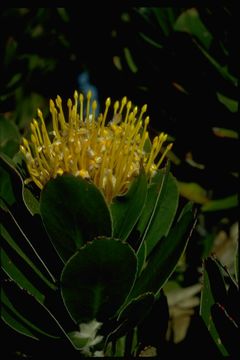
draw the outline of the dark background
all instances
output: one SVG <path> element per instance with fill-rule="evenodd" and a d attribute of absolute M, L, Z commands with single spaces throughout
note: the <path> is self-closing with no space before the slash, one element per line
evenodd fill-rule
<path fill-rule="evenodd" d="M 92 85 L 102 105 L 108 96 L 115 100 L 126 96 L 139 106 L 147 103 L 151 120 L 150 133 L 152 137 L 161 130 L 167 132 L 174 141 L 171 171 L 178 180 L 187 184 L 193 182 L 203 188 L 209 200 L 217 200 L 234 196 L 238 189 L 238 143 L 237 139 L 238 125 L 238 97 L 237 80 L 239 76 L 239 64 L 237 60 L 236 29 L 234 18 L 235 8 L 224 0 L 221 6 L 183 7 L 121 7 L 113 5 L 105 8 L 99 6 L 80 8 L 7 8 L 2 10 L 0 18 L 1 50 L 0 123 L 0 149 L 11 157 L 18 151 L 20 137 L 26 133 L 27 127 L 39 106 L 47 116 L 48 100 L 59 94 L 64 100 L 72 96 L 75 89 L 84 91 Z M 202 258 L 211 252 L 212 242 L 208 239 L 222 229 L 228 232 L 231 225 L 239 219 L 235 202 L 220 206 L 214 211 L 206 212 L 200 207 L 204 204 L 199 199 L 199 210 L 204 220 L 205 237 L 196 231 L 188 247 L 186 257 L 187 265 L 182 277 L 182 286 L 193 285 L 199 277 L 198 267 L 202 264 Z M 1 348 L 7 351 L 5 358 L 40 358 L 71 353 L 70 346 L 64 342 L 43 341 L 39 343 L 15 333 L 2 324 Z M 202 355 L 215 355 L 217 352 L 197 312 L 192 321 L 185 340 L 179 344 L 165 343 L 163 352 L 168 355 L 190 354 L 192 349 Z M 184 192 L 182 201 L 195 199 L 199 194 L 196 188 L 196 193 Z M 228 129 L 229 132 L 216 133 L 215 128 Z M 194 161 L 188 162 L 189 156 Z"/>

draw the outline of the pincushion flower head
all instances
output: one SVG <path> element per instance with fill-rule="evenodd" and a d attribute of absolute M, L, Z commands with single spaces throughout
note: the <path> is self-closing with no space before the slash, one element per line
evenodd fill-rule
<path fill-rule="evenodd" d="M 143 106 L 140 110 L 124 97 L 121 101 L 116 101 L 111 108 L 111 98 L 106 99 L 104 112 L 96 116 L 98 103 L 93 99 L 90 90 L 84 100 L 84 95 L 74 91 L 74 101 L 68 99 L 67 103 L 68 115 L 64 114 L 65 110 L 62 106 L 62 99 L 58 95 L 55 101 L 50 100 L 50 110 L 52 118 L 52 129 L 48 132 L 42 112 L 38 110 L 39 120 L 33 119 L 31 126 L 31 132 L 30 139 L 23 138 L 20 148 L 25 157 L 30 177 L 27 181 L 33 181 L 41 190 L 49 180 L 65 173 L 69 173 L 75 176 L 79 176 L 93 182 L 103 193 L 108 203 L 116 196 L 125 194 L 134 178 L 135 178 L 143 168 L 149 180 L 153 177 L 172 145 L 170 143 L 163 151 L 162 146 L 167 138 L 167 134 L 161 133 L 153 139 L 152 145 L 149 151 L 146 150 L 146 143 L 150 141 L 147 129 L 149 122 L 149 117 L 144 117 L 148 105 Z"/>

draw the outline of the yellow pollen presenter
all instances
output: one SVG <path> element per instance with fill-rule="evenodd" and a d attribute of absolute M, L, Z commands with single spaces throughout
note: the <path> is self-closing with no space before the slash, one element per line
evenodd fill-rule
<path fill-rule="evenodd" d="M 103 193 L 108 203 L 116 196 L 125 194 L 134 178 L 138 175 L 143 167 L 148 179 L 152 178 L 162 163 L 172 144 L 162 147 L 167 139 L 167 134 L 161 133 L 153 139 L 152 146 L 145 146 L 150 144 L 149 135 L 147 129 L 149 122 L 149 117 L 144 117 L 148 105 L 144 105 L 139 111 L 125 96 L 121 101 L 116 101 L 111 108 L 111 99 L 107 98 L 104 111 L 97 116 L 97 102 L 92 99 L 92 93 L 88 92 L 86 98 L 75 90 L 74 101 L 68 99 L 66 108 L 62 108 L 62 99 L 58 95 L 55 101 L 50 100 L 50 111 L 52 119 L 52 129 L 48 131 L 42 112 L 38 110 L 38 120 L 34 119 L 30 125 L 31 133 L 29 140 L 23 138 L 20 148 L 25 157 L 30 177 L 27 181 L 33 181 L 41 190 L 50 179 L 67 173 L 84 178 L 94 183 Z"/>

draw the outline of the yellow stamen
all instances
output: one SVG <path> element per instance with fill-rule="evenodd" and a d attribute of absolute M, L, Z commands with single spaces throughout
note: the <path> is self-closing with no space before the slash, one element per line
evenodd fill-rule
<path fill-rule="evenodd" d="M 92 95 L 91 91 L 88 91 L 87 96 L 87 103 L 86 118 L 88 122 L 89 119 L 90 104 L 91 97 Z"/>
<path fill-rule="evenodd" d="M 130 101 L 128 101 L 127 106 L 126 105 L 127 109 L 124 122 L 126 122 L 128 118 L 130 110 L 132 106 L 132 102 Z"/>
<path fill-rule="evenodd" d="M 146 104 L 142 107 L 141 112 L 139 117 L 139 121 L 141 121 L 143 115 L 147 110 L 147 105 Z"/>
<path fill-rule="evenodd" d="M 116 101 L 114 104 L 114 114 L 115 116 L 119 107 L 119 101 Z"/>
<path fill-rule="evenodd" d="M 45 123 L 43 117 L 42 113 L 40 109 L 38 109 L 37 112 L 42 124 L 41 129 L 44 141 L 45 146 L 49 146 L 51 144 L 48 134 Z"/>
<path fill-rule="evenodd" d="M 116 195 L 123 195 L 128 189 L 130 184 L 143 168 L 149 180 L 162 163 L 173 144 L 168 144 L 162 152 L 163 145 L 168 136 L 162 133 L 154 138 L 151 149 L 147 154 L 144 146 L 148 136 L 147 128 L 149 123 L 149 117 L 144 117 L 148 105 L 143 105 L 139 115 L 137 106 L 133 107 L 132 102 L 123 97 L 121 102 L 117 101 L 113 104 L 113 118 L 108 120 L 108 115 L 111 104 L 111 99 L 107 98 L 103 114 L 96 115 L 97 104 L 96 100 L 91 102 L 92 96 L 90 90 L 87 94 L 85 103 L 83 95 L 74 91 L 74 102 L 69 98 L 67 102 L 68 112 L 68 119 L 65 119 L 62 106 L 62 99 L 58 95 L 55 101 L 50 100 L 50 112 L 52 116 L 52 125 L 53 131 L 48 133 L 42 113 L 38 108 L 38 116 L 41 123 L 34 119 L 30 125 L 31 131 L 30 142 L 23 137 L 20 149 L 26 159 L 27 167 L 32 181 L 41 189 L 52 178 L 68 173 L 90 180 L 103 192 L 107 202 L 111 203 Z M 155 164 L 155 158 L 159 160 Z"/>
<path fill-rule="evenodd" d="M 81 94 L 79 95 L 80 107 L 80 121 L 83 122 L 83 104 L 84 98 L 83 94 Z"/>
<path fill-rule="evenodd" d="M 56 99 L 56 104 L 59 110 L 59 119 L 61 126 L 62 130 L 64 131 L 66 129 L 66 125 L 65 118 L 62 108 L 62 100 L 60 96 L 58 95 Z"/>
<path fill-rule="evenodd" d="M 96 121 L 95 120 L 97 106 L 97 102 L 95 99 L 92 104 L 92 122 Z"/>
<path fill-rule="evenodd" d="M 123 110 L 123 109 L 125 106 L 127 102 L 127 97 L 123 97 L 121 104 L 121 107 L 119 113 L 121 114 Z"/>
<path fill-rule="evenodd" d="M 109 98 L 108 97 L 105 103 L 105 110 L 102 121 L 102 129 L 105 125 L 105 123 L 108 111 L 109 108 L 111 103 L 111 99 Z"/>
<path fill-rule="evenodd" d="M 160 159 L 156 165 L 156 168 L 160 168 L 159 167 L 163 161 L 166 155 L 171 149 L 173 145 L 172 142 L 170 145 L 169 143 L 162 155 Z"/>

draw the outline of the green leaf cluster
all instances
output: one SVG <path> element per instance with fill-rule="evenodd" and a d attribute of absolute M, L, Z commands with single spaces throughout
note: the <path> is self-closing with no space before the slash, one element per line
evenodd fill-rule
<path fill-rule="evenodd" d="M 219 351 L 222 356 L 234 356 L 238 354 L 239 346 L 239 328 L 240 324 L 239 311 L 239 287 L 237 281 L 239 271 L 237 261 L 237 253 L 236 256 L 236 279 L 228 273 L 227 269 L 214 257 L 212 256 L 205 259 L 203 265 L 203 286 L 201 299 L 200 314 L 207 328 Z"/>
<path fill-rule="evenodd" d="M 162 288 L 173 272 L 186 246 L 195 221 L 192 206 L 189 202 L 177 215 L 179 193 L 176 181 L 169 171 L 169 166 L 157 172 L 149 184 L 143 172 L 133 182 L 125 195 L 115 198 L 111 204 L 107 204 L 102 193 L 95 185 L 84 179 L 65 174 L 49 181 L 40 194 L 34 187 L 25 185 L 15 163 L 2 153 L 0 160 L 1 179 L 0 184 L 1 248 L 1 258 L 4 277 L 2 296 L 2 318 L 11 327 L 24 335 L 39 339 L 45 336 L 56 338 L 66 337 L 76 349 L 84 351 L 71 334 L 78 334 L 77 330 L 79 326 L 83 328 L 96 320 L 98 324 L 103 324 L 100 330 L 101 349 L 116 356 L 116 348 L 124 338 L 124 354 L 137 352 L 137 341 L 133 334 L 152 310 L 162 294 Z M 95 344 L 94 338 L 88 343 Z"/>

